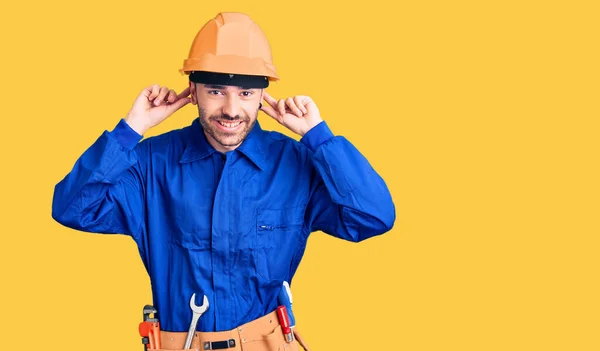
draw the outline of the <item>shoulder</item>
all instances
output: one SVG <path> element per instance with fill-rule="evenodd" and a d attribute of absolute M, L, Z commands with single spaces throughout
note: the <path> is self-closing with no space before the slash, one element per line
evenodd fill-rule
<path fill-rule="evenodd" d="M 171 155 L 175 156 L 182 153 L 185 148 L 187 137 L 189 134 L 190 125 L 182 128 L 176 129 L 163 133 L 145 138 L 140 142 L 136 148 L 138 149 L 138 153 L 144 154 L 146 159 L 155 158 L 156 156 Z"/>
<path fill-rule="evenodd" d="M 312 153 L 310 149 L 305 145 L 299 141 L 291 137 L 280 132 L 274 131 L 263 131 L 267 146 L 269 150 L 269 154 L 278 153 L 286 155 L 293 156 L 300 158 L 305 159 L 312 157 Z"/>

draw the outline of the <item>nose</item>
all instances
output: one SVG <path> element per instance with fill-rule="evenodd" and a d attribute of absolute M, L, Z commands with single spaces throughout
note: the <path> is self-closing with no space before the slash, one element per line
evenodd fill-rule
<path fill-rule="evenodd" d="M 240 113 L 240 104 L 238 100 L 237 96 L 235 96 L 229 95 L 226 100 L 224 106 L 223 104 L 222 113 L 225 115 L 229 116 L 233 118 L 239 115 Z"/>

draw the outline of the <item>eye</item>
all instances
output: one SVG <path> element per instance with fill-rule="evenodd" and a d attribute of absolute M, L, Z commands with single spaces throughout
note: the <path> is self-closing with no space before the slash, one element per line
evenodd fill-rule
<path fill-rule="evenodd" d="M 209 89 L 208 94 L 215 95 L 220 94 L 222 93 L 218 90 L 210 90 Z"/>
<path fill-rule="evenodd" d="M 240 94 L 242 94 L 242 96 L 247 97 L 251 96 L 254 93 L 251 91 L 244 91 Z"/>

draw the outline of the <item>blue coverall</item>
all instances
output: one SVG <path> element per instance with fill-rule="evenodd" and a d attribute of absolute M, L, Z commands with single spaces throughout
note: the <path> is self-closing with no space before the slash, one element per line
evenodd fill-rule
<path fill-rule="evenodd" d="M 390 231 L 396 219 L 394 203 L 384 181 L 363 156 L 346 138 L 334 135 L 325 121 L 318 124 L 298 141 L 277 132 L 263 130 L 257 121 L 244 142 L 236 150 L 222 154 L 209 145 L 197 118 L 186 127 L 144 139 L 121 119 L 112 131 L 105 131 L 79 158 L 70 172 L 55 186 L 51 216 L 62 225 L 85 232 L 128 235 L 135 241 L 151 282 L 154 305 L 158 310 L 162 331 L 187 332 L 192 315 L 188 303 L 194 292 L 200 305 L 205 294 L 211 305 L 198 323 L 197 331 L 218 331 L 229 330 L 273 311 L 277 306 L 277 298 L 284 280 L 291 281 L 305 251 L 307 240 L 312 231 L 320 231 L 342 239 L 357 242 Z"/>

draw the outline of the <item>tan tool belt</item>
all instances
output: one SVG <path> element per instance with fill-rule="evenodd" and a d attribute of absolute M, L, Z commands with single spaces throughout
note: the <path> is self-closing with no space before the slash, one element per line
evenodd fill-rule
<path fill-rule="evenodd" d="M 290 343 L 286 342 L 284 335 L 277 316 L 277 312 L 273 312 L 229 331 L 213 332 L 195 332 L 192 342 L 191 350 L 200 351 L 215 349 L 220 349 L 226 351 L 300 351 L 297 342 L 307 351 L 309 351 L 301 337 L 294 331 L 296 341 Z M 161 339 L 161 350 L 168 351 L 182 351 L 184 347 L 187 334 L 187 332 L 172 332 L 160 331 Z M 227 344 L 227 348 L 219 348 Z"/>

